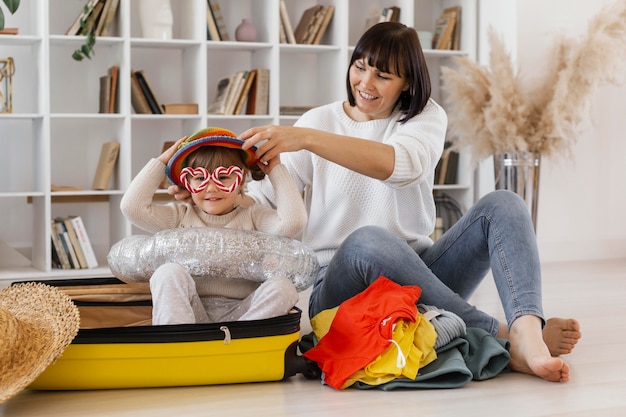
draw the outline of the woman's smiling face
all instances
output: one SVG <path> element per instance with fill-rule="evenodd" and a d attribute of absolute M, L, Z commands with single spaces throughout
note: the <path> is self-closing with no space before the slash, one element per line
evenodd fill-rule
<path fill-rule="evenodd" d="M 354 62 L 350 68 L 349 75 L 350 83 L 356 106 L 351 108 L 352 112 L 349 112 L 350 117 L 358 121 L 363 121 L 386 118 L 390 116 L 402 92 L 408 88 L 408 84 L 405 79 L 398 75 L 384 72 L 381 72 L 378 68 L 370 66 L 365 58 L 354 60 Z"/>

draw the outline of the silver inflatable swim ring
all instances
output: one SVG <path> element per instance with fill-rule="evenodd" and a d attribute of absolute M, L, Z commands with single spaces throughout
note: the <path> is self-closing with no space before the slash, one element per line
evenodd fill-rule
<path fill-rule="evenodd" d="M 147 283 L 156 269 L 164 263 L 175 262 L 184 266 L 193 277 L 241 279 L 263 282 L 274 277 L 283 277 L 291 280 L 298 291 L 303 291 L 312 285 L 319 269 L 317 258 L 311 249 L 294 239 L 253 231 L 230 229 L 206 228 L 178 228 L 166 230 L 150 235 L 132 235 L 114 244 L 110 250 L 107 258 L 110 269 L 117 278 L 127 283 Z"/>

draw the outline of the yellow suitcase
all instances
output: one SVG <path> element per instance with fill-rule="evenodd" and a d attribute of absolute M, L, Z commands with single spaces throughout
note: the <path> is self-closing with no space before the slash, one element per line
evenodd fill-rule
<path fill-rule="evenodd" d="M 81 327 L 76 337 L 57 361 L 49 366 L 28 388 L 39 390 L 73 390 L 206 385 L 284 380 L 301 372 L 308 378 L 319 377 L 317 365 L 299 355 L 297 350 L 299 338 L 301 310 L 295 308 L 287 315 L 263 320 L 181 325 L 150 326 L 151 304 L 149 289 L 145 286 L 128 285 L 114 278 L 93 278 L 89 279 L 53 280 L 44 283 L 58 287 L 68 294 L 79 308 L 81 316 Z"/>

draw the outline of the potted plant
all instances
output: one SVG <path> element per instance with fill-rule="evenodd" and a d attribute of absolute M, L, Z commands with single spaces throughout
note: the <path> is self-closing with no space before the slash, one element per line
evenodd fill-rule
<path fill-rule="evenodd" d="M 18 8 L 20 3 L 20 0 L 3 0 L 4 3 L 8 10 L 13 15 Z M 5 18 L 3 9 L 0 6 L 0 30 L 4 29 L 5 23 Z"/>
<path fill-rule="evenodd" d="M 85 43 L 78 49 L 74 51 L 72 55 L 73 59 L 80 61 L 86 57 L 90 59 L 93 53 L 93 48 L 96 42 L 95 28 L 85 34 Z M 10 13 L 14 14 L 20 6 L 20 0 L 3 0 L 3 2 Z M 81 18 L 80 23 L 82 29 L 87 30 L 87 17 L 89 9 L 87 5 L 84 6 L 85 17 Z M 5 23 L 5 17 L 3 9 L 0 6 L 0 30 L 4 29 Z"/>

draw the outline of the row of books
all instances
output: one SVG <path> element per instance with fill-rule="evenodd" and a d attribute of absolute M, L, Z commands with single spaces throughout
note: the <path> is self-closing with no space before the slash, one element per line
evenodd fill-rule
<path fill-rule="evenodd" d="M 92 32 L 97 36 L 109 36 L 119 5 L 119 0 L 88 0 L 70 27 L 66 31 L 65 35 L 86 35 Z"/>
<path fill-rule="evenodd" d="M 435 23 L 431 48 L 433 49 L 444 50 L 460 50 L 461 16 L 461 6 L 454 6 L 445 9 Z"/>
<path fill-rule="evenodd" d="M 451 184 L 457 184 L 457 179 L 459 160 L 459 152 L 450 149 L 451 144 L 450 142 L 446 142 L 443 153 L 435 169 L 435 175 L 434 184 L 440 185 Z"/>
<path fill-rule="evenodd" d="M 80 216 L 71 216 L 67 217 L 58 217 L 52 220 L 51 224 L 52 250 L 52 263 L 54 267 L 61 269 L 81 269 L 94 268 L 98 266 L 98 262 L 82 219 Z"/>
<path fill-rule="evenodd" d="M 119 113 L 119 93 L 118 89 L 119 81 L 119 66 L 115 65 L 107 69 L 107 74 L 100 77 L 99 106 L 99 113 Z"/>
<path fill-rule="evenodd" d="M 320 5 L 318 4 L 306 9 L 303 13 L 294 31 L 290 22 L 286 7 L 285 2 L 281 0 L 280 5 L 280 43 L 305 44 L 315 45 L 320 44 L 321 40 L 326 32 L 334 14 L 335 8 L 333 5 Z"/>
<path fill-rule="evenodd" d="M 252 115 L 261 115 L 268 114 L 269 110 L 269 83 L 270 71 L 266 68 L 258 68 L 250 70 L 240 70 L 227 77 L 220 79 L 217 84 L 213 101 L 209 105 L 208 110 L 208 114 L 233 115 L 245 114 Z"/>
<path fill-rule="evenodd" d="M 145 74 L 144 70 L 131 70 L 131 103 L 136 114 L 164 114 L 164 109 L 158 100 L 154 91 L 151 87 Z"/>
<path fill-rule="evenodd" d="M 377 23 L 389 21 L 398 22 L 400 17 L 400 13 L 401 9 L 397 6 L 393 6 L 389 7 L 375 7 L 370 9 L 365 24 L 365 30 L 369 29 L 372 26 Z"/>
<path fill-rule="evenodd" d="M 131 71 L 131 103 L 134 111 L 138 114 L 198 114 L 198 103 L 179 103 L 163 104 L 158 100 L 155 92 L 148 80 L 144 70 Z"/>

